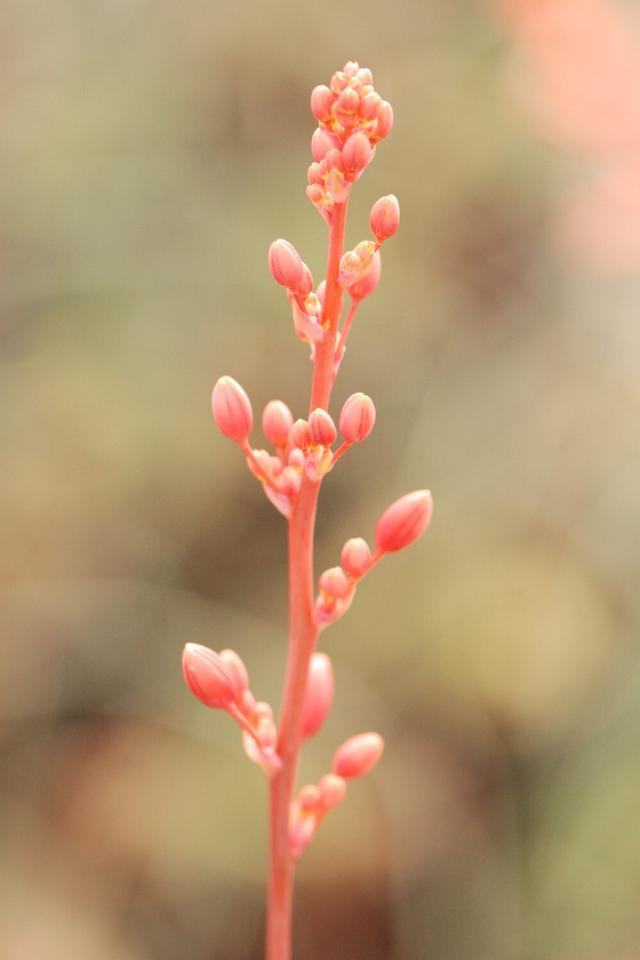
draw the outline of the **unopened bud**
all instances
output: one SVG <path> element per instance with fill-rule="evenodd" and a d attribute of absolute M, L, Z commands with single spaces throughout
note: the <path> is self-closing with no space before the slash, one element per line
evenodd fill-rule
<path fill-rule="evenodd" d="M 318 786 L 314 785 L 306 785 L 299 791 L 298 800 L 301 810 L 309 813 L 317 810 L 321 803 L 321 794 Z"/>
<path fill-rule="evenodd" d="M 315 734 L 322 726 L 328 714 L 332 704 L 334 693 L 334 679 L 333 670 L 330 658 L 326 654 L 317 652 L 312 655 L 309 666 L 301 725 L 301 734 L 303 739 L 307 739 Z"/>
<path fill-rule="evenodd" d="M 311 441 L 309 425 L 304 419 L 298 419 L 293 424 L 291 428 L 289 438 L 292 445 L 302 450 L 306 449 L 310 445 Z"/>
<path fill-rule="evenodd" d="M 411 492 L 397 500 L 382 514 L 375 528 L 375 541 L 379 549 L 385 553 L 398 551 L 410 545 L 424 533 L 430 523 L 433 507 L 432 497 L 430 491 L 426 490 Z"/>
<path fill-rule="evenodd" d="M 276 447 L 282 447 L 287 444 L 289 437 L 289 433 L 294 421 L 293 416 L 288 406 L 283 402 L 279 400 L 272 400 L 266 406 L 263 413 L 262 422 L 263 430 L 266 438 Z"/>
<path fill-rule="evenodd" d="M 206 647 L 196 644 L 190 643 L 185 646 L 182 657 L 183 676 L 190 691 L 207 706 L 218 709 L 228 709 L 236 700 L 236 690 L 234 682 L 223 659 L 218 654 Z"/>
<path fill-rule="evenodd" d="M 357 579 L 361 578 L 369 569 L 371 562 L 371 552 L 369 547 L 365 540 L 361 538 L 351 538 L 344 545 L 340 558 L 341 566 L 348 574 Z"/>
<path fill-rule="evenodd" d="M 314 115 L 319 121 L 324 122 L 328 121 L 331 116 L 331 108 L 336 98 L 335 94 L 326 85 L 318 85 L 312 90 L 310 104 L 311 102 L 311 110 Z"/>
<path fill-rule="evenodd" d="M 331 598 L 344 599 L 351 591 L 352 585 L 347 577 L 341 567 L 333 567 L 324 571 L 319 580 L 319 588 L 325 595 Z"/>
<path fill-rule="evenodd" d="M 247 669 L 244 663 L 240 657 L 235 651 L 229 649 L 225 649 L 220 652 L 220 658 L 223 662 L 224 668 L 232 681 L 236 695 L 236 699 L 241 699 L 248 689 L 249 683 L 249 679 Z"/>
<path fill-rule="evenodd" d="M 310 413 L 308 424 L 311 442 L 315 445 L 330 447 L 336 439 L 337 431 L 334 423 L 331 417 L 326 410 L 319 408 Z"/>
<path fill-rule="evenodd" d="M 378 242 L 381 243 L 395 234 L 398 230 L 400 219 L 400 213 L 398 199 L 393 195 L 388 195 L 377 200 L 370 211 L 369 224 L 372 233 Z"/>
<path fill-rule="evenodd" d="M 354 736 L 343 743 L 336 752 L 333 759 L 333 772 L 346 779 L 357 778 L 370 772 L 379 760 L 384 748 L 384 740 L 376 733 L 369 732 Z"/>
<path fill-rule="evenodd" d="M 358 301 L 363 299 L 371 295 L 377 287 L 380 279 L 381 271 L 381 256 L 378 250 L 373 255 L 371 268 L 367 274 L 357 282 L 348 288 L 348 293 L 353 300 Z"/>
<path fill-rule="evenodd" d="M 324 159 L 328 151 L 336 148 L 337 142 L 335 137 L 322 127 L 317 127 L 312 136 L 311 143 L 311 151 L 314 162 L 318 164 Z"/>
<path fill-rule="evenodd" d="M 326 774 L 319 780 L 318 785 L 322 806 L 327 810 L 337 807 L 344 799 L 346 792 L 346 785 L 345 781 L 342 777 L 335 774 Z"/>
<path fill-rule="evenodd" d="M 214 418 L 221 432 L 230 439 L 240 443 L 246 440 L 251 432 L 253 421 L 252 407 L 247 395 L 241 386 L 232 378 L 228 376 L 222 376 L 216 383 L 212 394 L 211 405 Z"/>
<path fill-rule="evenodd" d="M 304 265 L 300 256 L 293 246 L 287 240 L 279 239 L 272 242 L 269 249 L 268 258 L 269 269 L 276 282 L 289 289 L 297 290 L 304 278 Z"/>
<path fill-rule="evenodd" d="M 344 440 L 350 443 L 358 443 L 364 441 L 372 431 L 376 416 L 375 407 L 371 398 L 362 393 L 355 393 L 346 400 L 341 412 L 339 422 L 340 432 Z"/>
<path fill-rule="evenodd" d="M 393 111 L 391 106 L 388 102 L 383 100 L 380 104 L 377 113 L 376 136 L 379 140 L 387 137 L 391 130 L 393 125 Z"/>
<path fill-rule="evenodd" d="M 342 158 L 344 163 L 345 171 L 349 174 L 358 174 L 363 171 L 371 159 L 372 153 L 372 148 L 368 137 L 359 130 L 350 136 L 346 142 L 342 150 Z"/>

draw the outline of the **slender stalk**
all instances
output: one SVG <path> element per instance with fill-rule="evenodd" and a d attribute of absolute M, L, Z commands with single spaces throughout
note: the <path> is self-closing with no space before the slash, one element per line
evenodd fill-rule
<path fill-rule="evenodd" d="M 310 659 L 314 649 L 318 632 L 314 615 L 313 547 L 315 522 L 320 483 L 304 476 L 298 497 L 289 521 L 289 648 L 277 751 L 283 766 L 270 780 L 270 866 L 267 911 L 267 937 L 266 960 L 290 960 L 294 867 L 289 846 L 289 812 L 295 786 L 300 744 L 300 727 Z M 330 228 L 323 321 L 328 331 L 316 352 L 309 410 L 328 407 L 332 385 L 336 338 L 340 315 L 342 296 L 337 281 L 339 263 L 343 252 L 347 207 L 346 203 L 336 205 Z"/>

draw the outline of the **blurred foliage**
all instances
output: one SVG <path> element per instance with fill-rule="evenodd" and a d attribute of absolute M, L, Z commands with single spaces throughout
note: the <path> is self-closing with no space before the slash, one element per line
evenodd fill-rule
<path fill-rule="evenodd" d="M 283 523 L 209 420 L 209 393 L 216 376 L 228 372 L 243 382 L 258 409 L 274 395 L 304 411 L 309 371 L 307 352 L 293 337 L 287 305 L 265 269 L 267 244 L 278 235 L 294 241 L 319 278 L 324 262 L 324 226 L 304 197 L 310 89 L 350 57 L 372 67 L 378 88 L 394 105 L 397 127 L 355 192 L 348 240 L 364 237 L 368 207 L 381 193 L 396 192 L 402 204 L 402 230 L 385 249 L 383 282 L 356 322 L 335 402 L 360 389 L 373 395 L 380 414 L 374 435 L 327 480 L 319 518 L 318 568 L 333 564 L 347 536 L 370 536 L 380 510 L 407 489 L 430 485 L 437 505 L 433 527 L 422 544 L 382 565 L 362 587 L 350 614 L 323 637 L 337 674 L 337 702 L 326 728 L 308 750 L 302 775 L 317 778 L 340 738 L 373 727 L 388 739 L 384 763 L 327 822 L 300 867 L 296 927 L 300 958 L 347 960 L 637 960 L 639 937 L 640 687 L 638 561 L 639 277 L 593 278 L 563 257 L 553 235 L 555 207 L 572 172 L 571 160 L 536 140 L 510 91 L 514 51 L 488 3 L 441 0 L 312 5 L 150 0 L 6 0 L 0 10 L 3 186 L 0 218 L 2 451 L 0 818 L 0 954 L 4 960 L 246 960 L 260 957 L 266 845 L 265 787 L 229 722 L 200 708 L 184 691 L 177 662 L 185 640 L 238 648 L 259 695 L 278 702 L 285 652 L 285 551 Z"/>

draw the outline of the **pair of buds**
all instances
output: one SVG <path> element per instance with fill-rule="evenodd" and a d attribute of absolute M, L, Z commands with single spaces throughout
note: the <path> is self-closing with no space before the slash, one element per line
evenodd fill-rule
<path fill-rule="evenodd" d="M 376 256 L 383 243 L 398 231 L 400 219 L 399 203 L 394 195 L 389 195 L 379 199 L 372 207 L 369 218 L 369 224 L 374 240 L 365 240 L 358 243 L 354 249 L 345 252 L 340 260 L 338 278 L 340 286 L 350 291 L 355 285 L 363 284 L 368 275 L 373 271 L 376 265 Z M 367 292 L 369 284 L 364 287 Z"/>

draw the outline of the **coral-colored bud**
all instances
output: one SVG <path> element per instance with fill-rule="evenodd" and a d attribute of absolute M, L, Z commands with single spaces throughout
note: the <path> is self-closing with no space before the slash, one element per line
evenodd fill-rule
<path fill-rule="evenodd" d="M 352 577 L 358 579 L 362 577 L 370 567 L 371 561 L 371 552 L 369 547 L 365 540 L 361 538 L 351 538 L 344 545 L 341 554 L 340 560 L 342 568 Z"/>
<path fill-rule="evenodd" d="M 388 195 L 377 200 L 370 211 L 369 224 L 372 233 L 378 242 L 381 243 L 395 234 L 398 230 L 400 219 L 400 213 L 398 199 L 393 195 Z"/>
<path fill-rule="evenodd" d="M 382 103 L 381 97 L 375 92 L 371 92 L 364 97 L 360 103 L 359 112 L 360 116 L 365 120 L 372 120 L 376 119 Z"/>
<path fill-rule="evenodd" d="M 381 276 L 381 256 L 378 250 L 373 255 L 371 268 L 362 279 L 348 288 L 348 292 L 352 299 L 358 301 L 363 299 L 371 295 L 377 287 Z"/>
<path fill-rule="evenodd" d="M 355 113 L 359 105 L 360 99 L 356 90 L 351 87 L 346 87 L 339 95 L 335 105 L 335 109 L 344 113 Z"/>
<path fill-rule="evenodd" d="M 241 386 L 232 377 L 224 376 L 219 378 L 213 390 L 211 401 L 212 413 L 217 424 L 222 433 L 230 439 L 236 442 L 242 442 L 246 440 L 251 432 L 253 421 L 252 407 L 247 395 Z"/>
<path fill-rule="evenodd" d="M 321 794 L 318 786 L 314 785 L 306 785 L 299 791 L 298 800 L 301 810 L 310 813 L 316 811 L 321 804 Z"/>
<path fill-rule="evenodd" d="M 398 499 L 382 514 L 375 528 L 375 541 L 379 549 L 383 552 L 396 552 L 410 545 L 424 533 L 430 522 L 433 508 L 432 495 L 427 489 L 410 493 Z"/>
<path fill-rule="evenodd" d="M 310 413 L 308 424 L 311 442 L 315 445 L 330 447 L 336 439 L 337 431 L 334 423 L 328 412 L 319 408 Z"/>
<path fill-rule="evenodd" d="M 269 269 L 276 282 L 290 289 L 298 289 L 304 278 L 304 265 L 300 256 L 293 246 L 287 240 L 279 239 L 272 242 L 269 249 L 268 258 Z"/>
<path fill-rule="evenodd" d="M 340 430 L 343 439 L 349 443 L 358 443 L 364 441 L 372 431 L 376 417 L 375 407 L 371 398 L 362 393 L 355 393 L 346 400 L 341 411 L 339 422 Z"/>
<path fill-rule="evenodd" d="M 368 68 L 359 68 L 357 71 L 357 79 L 360 85 L 369 85 L 373 84 L 373 76 L 371 70 Z"/>
<path fill-rule="evenodd" d="M 370 772 L 379 760 L 384 748 L 384 740 L 376 733 L 369 732 L 354 736 L 343 743 L 336 752 L 333 759 L 333 769 L 334 773 L 346 779 L 357 778 Z"/>
<path fill-rule="evenodd" d="M 289 437 L 290 441 L 293 446 L 303 450 L 309 446 L 311 442 L 309 427 L 309 424 L 303 419 L 299 419 L 294 422 L 291 428 Z"/>
<path fill-rule="evenodd" d="M 368 137 L 359 130 L 351 135 L 345 144 L 342 150 L 342 158 L 344 163 L 345 171 L 350 174 L 359 173 L 364 170 L 371 158 L 372 154 L 372 148 Z"/>
<path fill-rule="evenodd" d="M 337 807 L 344 799 L 346 792 L 346 784 L 343 778 L 334 774 L 326 774 L 319 780 L 318 785 L 322 806 L 327 810 Z"/>
<path fill-rule="evenodd" d="M 331 108 L 336 98 L 335 94 L 326 85 L 318 85 L 312 90 L 310 102 L 311 104 L 311 110 L 314 115 L 319 121 L 324 122 L 329 121 L 331 114 Z"/>
<path fill-rule="evenodd" d="M 332 567 L 323 572 L 319 579 L 319 587 L 322 592 L 329 597 L 343 599 L 348 596 L 352 586 L 344 571 L 339 567 Z"/>
<path fill-rule="evenodd" d="M 315 164 L 319 164 L 325 157 L 328 151 L 337 147 L 337 139 L 324 128 L 317 127 L 312 136 L 311 143 L 311 152 Z M 318 182 L 313 180 L 309 182 Z"/>
<path fill-rule="evenodd" d="M 240 657 L 235 651 L 229 649 L 225 649 L 220 652 L 220 658 L 223 663 L 224 668 L 232 681 L 236 695 L 236 699 L 241 699 L 244 694 L 248 689 L 249 679 L 247 669 L 244 663 Z"/>
<path fill-rule="evenodd" d="M 272 400 L 266 406 L 263 413 L 262 422 L 263 430 L 266 438 L 276 447 L 281 447 L 287 444 L 289 437 L 289 433 L 294 421 L 293 416 L 288 406 L 283 402 L 279 400 Z"/>
<path fill-rule="evenodd" d="M 391 106 L 388 102 L 383 100 L 379 106 L 377 115 L 376 136 L 379 140 L 387 137 L 391 130 L 393 125 L 393 111 Z"/>
<path fill-rule="evenodd" d="M 207 706 L 218 709 L 228 709 L 236 700 L 236 688 L 225 661 L 218 654 L 206 647 L 196 644 L 190 643 L 185 646 L 182 657 L 183 676 L 190 691 Z"/>
<path fill-rule="evenodd" d="M 315 734 L 322 726 L 328 714 L 332 704 L 334 693 L 334 679 L 333 670 L 330 658 L 325 653 L 314 653 L 310 660 L 301 725 L 301 734 L 303 739 L 307 739 Z"/>

